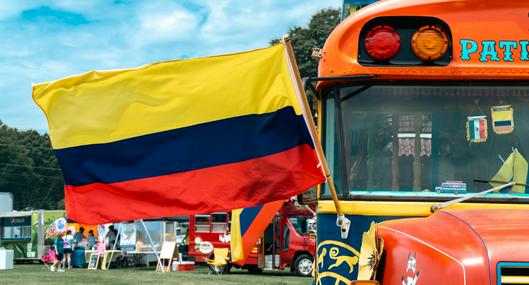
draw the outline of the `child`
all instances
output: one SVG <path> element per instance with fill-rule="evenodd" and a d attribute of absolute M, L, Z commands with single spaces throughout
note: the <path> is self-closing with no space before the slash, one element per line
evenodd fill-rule
<path fill-rule="evenodd" d="M 54 241 L 54 248 L 56 255 L 56 259 L 51 267 L 52 272 L 53 271 L 57 268 L 58 273 L 59 272 L 64 272 L 63 258 L 64 252 L 64 246 L 63 233 L 59 232 L 57 235 L 56 239 Z M 61 267 L 62 264 L 62 269 Z"/>
<path fill-rule="evenodd" d="M 66 236 L 64 238 L 64 253 L 65 261 L 68 265 L 68 269 L 71 269 L 71 256 L 74 249 L 74 239 L 71 230 L 69 230 L 66 232 Z"/>

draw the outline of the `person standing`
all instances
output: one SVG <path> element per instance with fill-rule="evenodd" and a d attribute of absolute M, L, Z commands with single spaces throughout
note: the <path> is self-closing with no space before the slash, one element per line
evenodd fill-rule
<path fill-rule="evenodd" d="M 114 234 L 116 237 L 116 249 L 121 249 L 120 244 L 120 240 L 121 236 L 118 234 L 118 230 L 116 229 L 114 229 Z"/>
<path fill-rule="evenodd" d="M 54 248 L 56 255 L 56 259 L 51 267 L 52 272 L 53 271 L 57 270 L 57 272 L 64 272 L 64 265 L 63 261 L 64 253 L 64 246 L 63 233 L 61 232 L 60 231 L 54 241 Z"/>
<path fill-rule="evenodd" d="M 95 238 L 93 230 L 89 230 L 87 240 L 87 249 L 89 250 L 93 250 L 95 249 L 96 241 L 96 236 Z"/>
<path fill-rule="evenodd" d="M 85 229 L 83 228 L 85 227 L 80 227 L 79 231 L 75 233 L 73 237 L 74 241 L 74 246 L 76 247 L 80 246 L 80 243 L 87 237 L 84 234 Z"/>
<path fill-rule="evenodd" d="M 64 238 L 64 255 L 65 263 L 69 264 L 68 265 L 68 269 L 71 269 L 71 256 L 74 249 L 74 239 L 71 230 L 67 230 L 66 235 Z"/>
<path fill-rule="evenodd" d="M 115 230 L 113 225 L 110 225 L 107 233 L 105 239 L 107 242 L 106 248 L 109 250 L 113 248 L 116 241 L 116 230 Z"/>

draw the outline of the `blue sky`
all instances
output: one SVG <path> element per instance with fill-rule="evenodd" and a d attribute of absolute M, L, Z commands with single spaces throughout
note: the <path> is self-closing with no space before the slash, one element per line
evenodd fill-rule
<path fill-rule="evenodd" d="M 55 79 L 96 69 L 113 69 L 133 67 L 156 61 L 203 56 L 241 51 L 267 46 L 270 39 L 282 36 L 293 26 L 305 26 L 315 12 L 324 8 L 341 6 L 341 0 L 257 0 L 253 1 L 231 0 L 162 1 L 158 0 L 76 0 L 34 1 L 26 0 L 8 1 L 0 1 L 0 119 L 9 126 L 24 129 L 36 129 L 43 132 L 47 130 L 45 117 L 31 99 L 31 84 Z"/>

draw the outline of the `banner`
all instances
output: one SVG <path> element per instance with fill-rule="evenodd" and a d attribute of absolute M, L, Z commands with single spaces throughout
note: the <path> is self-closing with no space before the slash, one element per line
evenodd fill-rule
<path fill-rule="evenodd" d="M 243 266 L 245 262 L 259 238 L 263 236 L 264 232 L 269 225 L 275 215 L 283 205 L 284 201 L 274 201 L 266 204 L 244 209 L 239 209 L 232 211 L 231 230 L 231 239 L 230 243 L 232 264 L 233 263 Z"/>

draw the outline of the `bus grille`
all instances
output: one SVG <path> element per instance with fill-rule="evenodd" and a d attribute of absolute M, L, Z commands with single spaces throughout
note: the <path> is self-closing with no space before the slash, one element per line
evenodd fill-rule
<path fill-rule="evenodd" d="M 513 262 L 500 262 L 497 266 L 498 280 L 497 284 L 500 285 L 521 284 L 525 284 L 529 285 L 529 263 Z"/>

